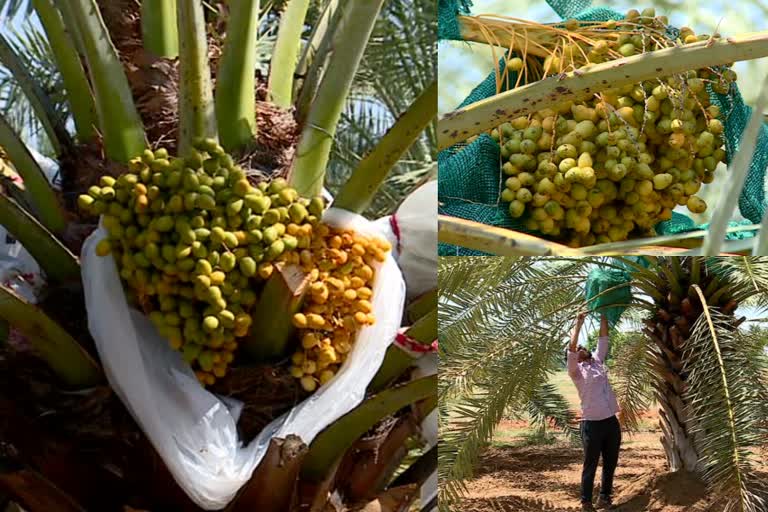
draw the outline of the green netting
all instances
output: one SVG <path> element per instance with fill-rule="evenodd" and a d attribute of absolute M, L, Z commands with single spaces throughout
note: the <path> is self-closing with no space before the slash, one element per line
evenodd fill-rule
<path fill-rule="evenodd" d="M 597 317 L 602 313 L 606 314 L 610 327 L 615 327 L 632 298 L 631 287 L 627 285 L 631 280 L 631 274 L 637 270 L 636 265 L 647 269 L 651 264 L 645 256 L 625 256 L 620 258 L 613 258 L 609 260 L 612 265 L 619 268 L 612 268 L 597 266 L 589 273 L 585 287 L 585 296 L 588 302 L 589 311 L 593 313 L 593 317 Z"/>
<path fill-rule="evenodd" d="M 470 144 L 459 144 L 440 152 L 438 156 L 439 178 L 438 194 L 440 198 L 439 214 L 472 220 L 494 226 L 521 230 L 524 226 L 517 220 L 512 218 L 501 204 L 499 200 L 502 176 L 499 170 L 500 162 L 500 147 L 490 136 L 483 134 Z M 496 94 L 496 77 L 494 71 L 474 89 L 462 103 L 459 108 Z M 441 243 L 437 246 L 439 255 L 458 256 L 487 255 L 486 253 Z M 516 73 L 510 72 L 508 83 L 517 80 Z M 502 58 L 498 65 L 503 66 L 505 62 Z"/>
<path fill-rule="evenodd" d="M 440 199 L 439 214 L 468 219 L 494 226 L 514 227 L 504 219 L 504 209 L 498 206 L 500 179 L 498 171 L 500 155 L 499 145 L 489 136 L 484 134 L 470 145 L 441 152 L 438 157 L 440 173 L 438 184 L 438 192 Z M 481 252 L 440 243 L 437 251 L 441 255 L 461 256 L 484 255 Z"/>
<path fill-rule="evenodd" d="M 766 206 L 765 199 L 765 173 L 768 166 L 768 127 L 764 123 L 760 129 L 755 150 L 745 184 L 739 199 L 739 208 L 743 217 L 755 223 L 760 223 L 764 214 Z M 752 108 L 744 104 L 743 98 L 734 84 L 729 95 L 723 95 L 710 92 L 713 103 L 719 106 L 724 115 L 724 135 L 727 158 L 728 163 L 739 149 L 741 141 L 741 135 L 747 125 L 752 114 Z"/>
<path fill-rule="evenodd" d="M 589 310 L 597 318 L 601 313 L 606 315 L 610 327 L 615 326 L 632 298 L 631 288 L 627 284 L 632 280 L 629 272 L 612 268 L 605 268 L 598 266 L 590 270 L 585 287 L 585 294 Z"/>
<path fill-rule="evenodd" d="M 672 235 L 694 231 L 705 230 L 709 228 L 709 223 L 697 225 L 691 218 L 677 212 L 673 212 L 673 216 L 671 220 L 662 222 L 656 225 L 655 229 L 659 235 Z M 739 231 L 726 234 L 726 240 L 737 240 L 756 237 L 756 231 L 746 231 Z M 728 223 L 730 227 L 734 227 L 751 225 L 754 223 L 748 219 L 744 221 L 736 221 Z"/>
<path fill-rule="evenodd" d="M 556 13 L 563 19 L 573 18 L 583 12 L 589 9 L 591 5 L 591 0 L 553 0 L 548 3 Z"/>
<path fill-rule="evenodd" d="M 649 268 L 650 264 L 649 260 L 644 256 L 623 256 L 619 258 L 612 258 L 612 263 L 630 272 L 636 271 L 636 267 L 631 264 L 638 265 L 644 268 Z"/>
<path fill-rule="evenodd" d="M 500 167 L 498 146 L 490 137 L 482 136 L 470 144 L 460 144 L 442 151 L 439 155 L 440 186 L 439 191 L 440 213 L 487 224 L 531 233 L 523 227 L 523 219 L 512 219 L 505 205 L 498 200 L 503 177 Z M 768 127 L 762 125 L 745 185 L 739 200 L 740 213 L 752 223 L 760 223 L 765 209 L 765 171 L 768 166 Z M 741 135 L 751 116 L 751 108 L 745 105 L 735 84 L 728 95 L 721 95 L 710 91 L 712 103 L 720 107 L 722 120 L 725 127 L 724 136 L 727 162 L 729 162 L 740 147 Z M 548 0 L 549 5 L 564 19 L 573 18 L 583 21 L 607 21 L 611 19 L 622 19 L 623 15 L 608 8 L 590 7 L 591 0 Z M 439 39 L 461 40 L 460 31 L 456 18 L 457 14 L 469 14 L 470 0 L 439 0 Z M 708 224 L 699 225 L 685 215 L 674 212 L 671 220 L 658 224 L 655 229 L 661 236 L 706 229 Z M 492 70 L 488 76 L 471 92 L 458 108 L 468 105 L 496 94 L 496 72 Z M 442 255 L 480 255 L 484 253 L 440 243 L 438 252 Z M 729 234 L 726 239 L 739 239 L 755 236 L 754 232 L 745 231 Z M 516 79 L 515 73 L 510 73 L 509 79 L 501 90 L 506 90 Z M 669 29 L 673 35 L 678 31 L 673 28 Z M 731 223 L 732 226 L 745 223 Z M 506 64 L 502 58 L 500 65 Z"/>
<path fill-rule="evenodd" d="M 472 0 L 439 0 L 438 21 L 438 40 L 461 40 L 460 28 L 456 19 L 456 15 L 468 15 L 472 4 Z"/>

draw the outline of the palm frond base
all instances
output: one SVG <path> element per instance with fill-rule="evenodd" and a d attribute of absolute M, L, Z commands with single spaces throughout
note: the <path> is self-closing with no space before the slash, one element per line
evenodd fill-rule
<path fill-rule="evenodd" d="M 301 128 L 295 118 L 293 109 L 289 110 L 281 109 L 265 99 L 267 94 L 267 80 L 258 76 L 258 84 L 256 94 L 256 118 L 258 131 L 255 143 L 252 147 L 244 151 L 238 161 L 244 168 L 258 170 L 267 177 L 287 177 L 295 152 L 301 132 Z"/>
<path fill-rule="evenodd" d="M 48 482 L 85 510 L 121 510 L 126 505 L 142 510 L 173 510 L 183 512 L 201 511 L 177 485 L 159 456 L 114 392 L 107 385 L 76 392 L 63 391 L 45 363 L 29 352 L 7 347 L 0 354 L 0 451 L 0 475 L 15 475 L 4 482 L 0 477 L 0 494 L 22 499 L 24 489 L 14 487 L 8 482 Z M 346 506 L 369 502 L 388 490 L 392 475 L 408 453 L 406 441 L 418 435 L 421 414 L 407 409 L 395 415 L 384 418 L 350 448 L 328 477 L 329 492 L 324 493 L 314 483 L 301 481 L 298 473 L 303 457 L 296 461 L 296 472 L 286 474 L 285 453 L 272 464 L 267 456 L 241 495 L 227 510 L 233 512 L 255 509 L 253 504 L 261 504 L 263 510 L 284 510 L 270 499 L 280 499 L 288 503 L 301 503 L 303 499 L 325 503 L 336 490 Z M 243 442 L 248 443 L 270 422 L 305 398 L 306 394 L 285 369 L 270 367 L 239 367 L 214 386 L 213 392 L 247 402 L 238 424 Z M 268 480 L 271 486 L 286 479 L 285 484 L 287 495 L 278 496 L 253 483 Z M 397 498 L 411 504 L 419 493 L 410 491 Z M 300 489 L 313 489 L 321 494 L 300 495 Z M 282 451 L 285 440 L 272 440 Z M 26 512 L 43 512 L 33 507 Z"/>

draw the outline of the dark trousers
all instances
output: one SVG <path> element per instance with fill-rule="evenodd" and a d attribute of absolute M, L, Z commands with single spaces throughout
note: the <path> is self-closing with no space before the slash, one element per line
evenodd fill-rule
<path fill-rule="evenodd" d="M 592 502 L 594 481 L 599 459 L 602 454 L 603 462 L 602 481 L 600 494 L 605 497 L 610 497 L 612 493 L 614 473 L 617 465 L 621 440 L 621 431 L 618 419 L 614 415 L 613 417 L 597 421 L 589 421 L 585 420 L 581 422 L 581 434 L 584 451 L 584 459 L 581 488 L 581 502 Z"/>

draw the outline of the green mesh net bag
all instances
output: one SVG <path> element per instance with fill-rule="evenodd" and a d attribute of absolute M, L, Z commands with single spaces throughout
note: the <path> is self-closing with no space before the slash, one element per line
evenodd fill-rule
<path fill-rule="evenodd" d="M 614 327 L 618 322 L 622 314 L 626 309 L 632 298 L 631 288 L 627 284 L 632 280 L 629 271 L 597 266 L 590 271 L 585 287 L 585 294 L 589 311 L 597 318 L 600 314 L 605 314 L 610 327 Z"/>
<path fill-rule="evenodd" d="M 510 216 L 506 208 L 500 207 L 499 198 L 503 178 L 499 171 L 500 157 L 499 145 L 488 134 L 483 134 L 470 144 L 459 144 L 438 153 L 439 178 L 438 193 L 440 214 L 472 220 L 493 226 L 524 230 L 522 223 Z M 496 94 L 496 74 L 492 72 L 485 80 L 478 85 L 462 103 L 459 108 Z M 446 256 L 484 255 L 486 253 L 442 243 L 438 247 L 439 254 Z M 516 80 L 516 74 L 512 72 L 509 80 Z M 501 60 L 500 65 L 505 61 Z"/>
<path fill-rule="evenodd" d="M 499 200 L 504 177 L 501 168 L 499 145 L 490 136 L 482 135 L 469 144 L 459 144 L 441 151 L 438 157 L 440 177 L 439 196 L 439 213 L 504 228 L 535 234 L 524 227 L 522 220 L 511 217 L 505 204 Z M 754 154 L 739 202 L 740 213 L 749 220 L 731 225 L 760 223 L 765 209 L 765 170 L 768 165 L 768 127 L 762 125 Z M 730 162 L 740 145 L 741 137 L 753 111 L 745 104 L 735 84 L 727 95 L 710 92 L 712 104 L 719 106 L 725 130 L 723 136 L 725 143 L 726 161 Z M 622 14 L 607 8 L 591 6 L 591 0 L 548 0 L 549 4 L 562 19 L 576 19 L 582 21 L 605 21 L 624 19 Z M 442 40 L 462 40 L 457 16 L 470 14 L 471 0 L 439 0 L 438 37 Z M 704 229 L 709 225 L 698 225 L 688 216 L 673 211 L 672 219 L 656 224 L 655 229 L 659 235 L 671 235 Z M 458 108 L 468 105 L 496 94 L 496 72 L 492 70 L 486 78 L 476 86 Z M 485 255 L 482 252 L 441 243 L 438 248 L 440 255 Z M 727 239 L 741 239 L 756 236 L 751 230 L 727 234 Z M 508 80 L 502 84 L 501 91 L 508 90 L 518 77 L 510 71 Z M 669 28 L 671 35 L 676 35 L 677 29 Z M 503 67 L 506 63 L 503 57 L 498 64 Z"/>
<path fill-rule="evenodd" d="M 456 17 L 458 15 L 469 15 L 472 4 L 472 0 L 439 0 L 438 25 L 438 40 L 461 40 L 460 29 Z"/>

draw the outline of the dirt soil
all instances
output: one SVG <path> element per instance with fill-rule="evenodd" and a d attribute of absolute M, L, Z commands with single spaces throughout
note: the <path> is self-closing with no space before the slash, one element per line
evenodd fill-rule
<path fill-rule="evenodd" d="M 464 512 L 561 512 L 580 511 L 579 497 L 582 456 L 582 447 L 561 441 L 551 445 L 521 446 L 510 441 L 491 446 L 481 458 L 475 478 L 468 482 L 468 493 L 460 508 Z M 672 473 L 667 470 L 659 431 L 647 430 L 632 436 L 624 435 L 619 463 L 614 482 L 614 502 L 619 512 L 723 512 L 724 505 L 708 496 L 704 484 L 691 474 L 683 472 Z M 520 428 L 519 422 L 503 422 L 499 429 Z M 594 496 L 598 494 L 602 463 L 596 477 Z M 768 463 L 758 478 L 768 478 Z"/>

